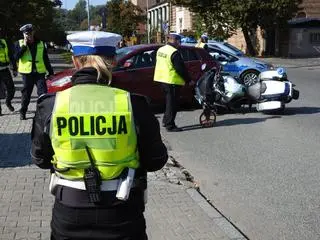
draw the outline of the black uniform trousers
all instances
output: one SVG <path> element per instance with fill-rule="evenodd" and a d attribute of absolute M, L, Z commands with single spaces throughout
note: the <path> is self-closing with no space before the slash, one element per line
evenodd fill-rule
<path fill-rule="evenodd" d="M 51 240 L 137 240 L 147 240 L 146 228 L 146 224 L 143 212 L 144 210 L 143 195 L 140 190 L 131 190 L 130 197 L 127 203 L 124 204 L 120 201 L 114 201 L 116 192 L 102 192 L 102 204 L 94 206 L 88 203 L 88 194 L 84 191 L 58 186 L 54 205 L 52 213 L 51 230 Z"/>
<path fill-rule="evenodd" d="M 175 122 L 176 115 L 178 111 L 179 106 L 178 104 L 180 88 L 182 88 L 178 85 L 161 83 L 162 87 L 164 91 L 165 95 L 166 104 L 165 111 L 162 122 L 163 126 L 167 128 L 168 129 L 174 128 L 176 127 Z"/>
<path fill-rule="evenodd" d="M 25 114 L 27 113 L 29 102 L 30 104 L 31 95 L 35 84 L 37 87 L 37 93 L 38 97 L 43 94 L 47 93 L 47 88 L 45 80 L 45 74 L 33 73 L 29 73 L 31 74 L 22 74 L 23 87 L 21 91 L 22 93 L 22 99 L 20 113 Z"/>
<path fill-rule="evenodd" d="M 15 88 L 13 80 L 9 69 L 7 68 L 3 70 L 0 70 L 0 84 L 4 84 L 4 85 L 6 92 L 6 103 L 9 104 L 10 104 L 12 99 L 13 99 L 15 92 Z M 0 108 L 1 110 L 1 105 Z"/>

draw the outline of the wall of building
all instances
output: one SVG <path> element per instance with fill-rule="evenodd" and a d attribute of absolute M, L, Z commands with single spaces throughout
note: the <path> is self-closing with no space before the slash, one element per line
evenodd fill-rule
<path fill-rule="evenodd" d="M 320 55 L 320 28 L 294 28 L 290 29 L 290 36 L 289 53 L 289 57 L 315 57 L 315 56 L 319 57 Z"/>
<path fill-rule="evenodd" d="M 233 45 L 241 50 L 246 53 L 247 51 L 247 47 L 245 39 L 241 29 L 238 29 L 234 35 L 227 39 L 227 42 Z M 264 53 L 265 47 L 265 40 L 262 34 L 262 29 L 261 31 L 260 26 L 257 30 L 256 35 L 252 37 L 253 46 L 255 46 L 256 51 L 259 56 L 260 56 Z"/>
<path fill-rule="evenodd" d="M 181 33 L 192 30 L 193 25 L 192 18 L 192 14 L 187 8 L 179 7 L 175 7 L 176 11 L 176 32 Z"/>
<path fill-rule="evenodd" d="M 305 14 L 306 17 L 320 17 L 320 1 L 318 0 L 303 0 L 302 4 L 299 6 L 303 9 L 300 12 Z"/>

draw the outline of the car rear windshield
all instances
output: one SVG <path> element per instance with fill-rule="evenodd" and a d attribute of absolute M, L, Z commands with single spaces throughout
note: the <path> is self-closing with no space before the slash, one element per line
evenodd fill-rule
<path fill-rule="evenodd" d="M 133 50 L 133 48 L 127 47 L 119 49 L 116 50 L 116 61 L 117 61 L 126 55 L 131 53 Z"/>

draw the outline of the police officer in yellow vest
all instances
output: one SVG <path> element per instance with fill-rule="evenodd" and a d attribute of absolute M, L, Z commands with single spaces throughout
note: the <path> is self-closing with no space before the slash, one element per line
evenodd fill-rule
<path fill-rule="evenodd" d="M 16 46 L 16 58 L 18 61 L 18 71 L 22 76 L 23 84 L 21 104 L 20 115 L 20 120 L 25 120 L 27 111 L 34 85 L 38 86 L 37 87 L 37 91 L 38 97 L 47 92 L 47 88 L 45 78 L 46 73 L 53 76 L 53 71 L 49 60 L 45 45 L 43 41 L 39 40 L 34 36 L 34 32 L 32 24 L 26 24 L 19 29 L 23 33 L 24 39 L 19 40 Z"/>
<path fill-rule="evenodd" d="M 162 124 L 169 132 L 178 132 L 183 130 L 175 125 L 175 119 L 178 109 L 179 92 L 181 87 L 185 85 L 185 81 L 186 83 L 193 84 L 185 66 L 182 58 L 180 53 L 177 48 L 180 46 L 181 38 L 179 35 L 174 34 L 170 34 L 168 37 L 168 41 L 166 45 L 158 49 L 156 59 L 156 63 L 154 77 L 154 81 L 161 83 L 163 89 L 165 94 L 166 102 L 166 109 L 163 117 Z"/>
<path fill-rule="evenodd" d="M 208 40 L 208 36 L 204 34 L 202 35 L 201 36 L 198 42 L 195 47 L 207 49 L 206 50 L 208 49 L 208 44 L 207 46 Z"/>
<path fill-rule="evenodd" d="M 41 168 L 51 169 L 52 175 L 50 183 L 50 188 L 55 197 L 51 225 L 51 239 L 72 239 L 147 240 L 146 225 L 143 213 L 145 209 L 146 172 L 159 170 L 164 166 L 168 157 L 166 148 L 161 139 L 159 124 L 157 120 L 150 110 L 145 98 L 110 86 L 112 78 L 111 70 L 117 44 L 121 38 L 120 35 L 106 32 L 86 31 L 69 35 L 67 37 L 72 46 L 73 56 L 73 62 L 77 71 L 72 77 L 73 86 L 69 89 L 59 92 L 55 95 L 44 95 L 39 98 L 32 131 L 32 148 L 31 152 L 33 162 Z"/>
<path fill-rule="evenodd" d="M 3 99 L 5 96 L 6 100 L 5 103 L 9 110 L 12 112 L 14 111 L 14 108 L 11 103 L 15 93 L 15 89 L 13 80 L 9 69 L 9 65 L 11 64 L 12 71 L 14 76 L 17 76 L 17 68 L 13 53 L 12 44 L 4 38 L 4 33 L 3 29 L 0 28 L 0 86 L 1 90 L 0 92 L 4 94 Z M 0 104 L 0 116 L 2 115 L 1 102 Z"/>

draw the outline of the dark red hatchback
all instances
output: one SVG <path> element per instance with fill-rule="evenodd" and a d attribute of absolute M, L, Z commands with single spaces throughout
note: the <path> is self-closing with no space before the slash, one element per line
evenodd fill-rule
<path fill-rule="evenodd" d="M 162 104 L 165 102 L 162 90 L 159 84 L 153 81 L 154 72 L 156 60 L 156 52 L 163 45 L 157 44 L 152 44 L 150 45 L 138 45 L 122 48 L 117 50 L 116 61 L 116 65 L 113 69 L 113 75 L 112 86 L 127 90 L 131 92 L 146 96 L 153 104 Z M 205 71 L 217 66 L 217 64 L 211 56 L 204 49 L 186 46 L 181 46 L 179 49 L 186 66 L 193 81 L 197 81 Z M 52 93 L 66 89 L 71 87 L 71 76 L 75 69 L 69 69 L 55 74 L 55 75 L 47 80 L 48 91 Z M 194 100 L 192 87 L 186 85 L 181 91 L 181 103 L 190 103 Z"/>

